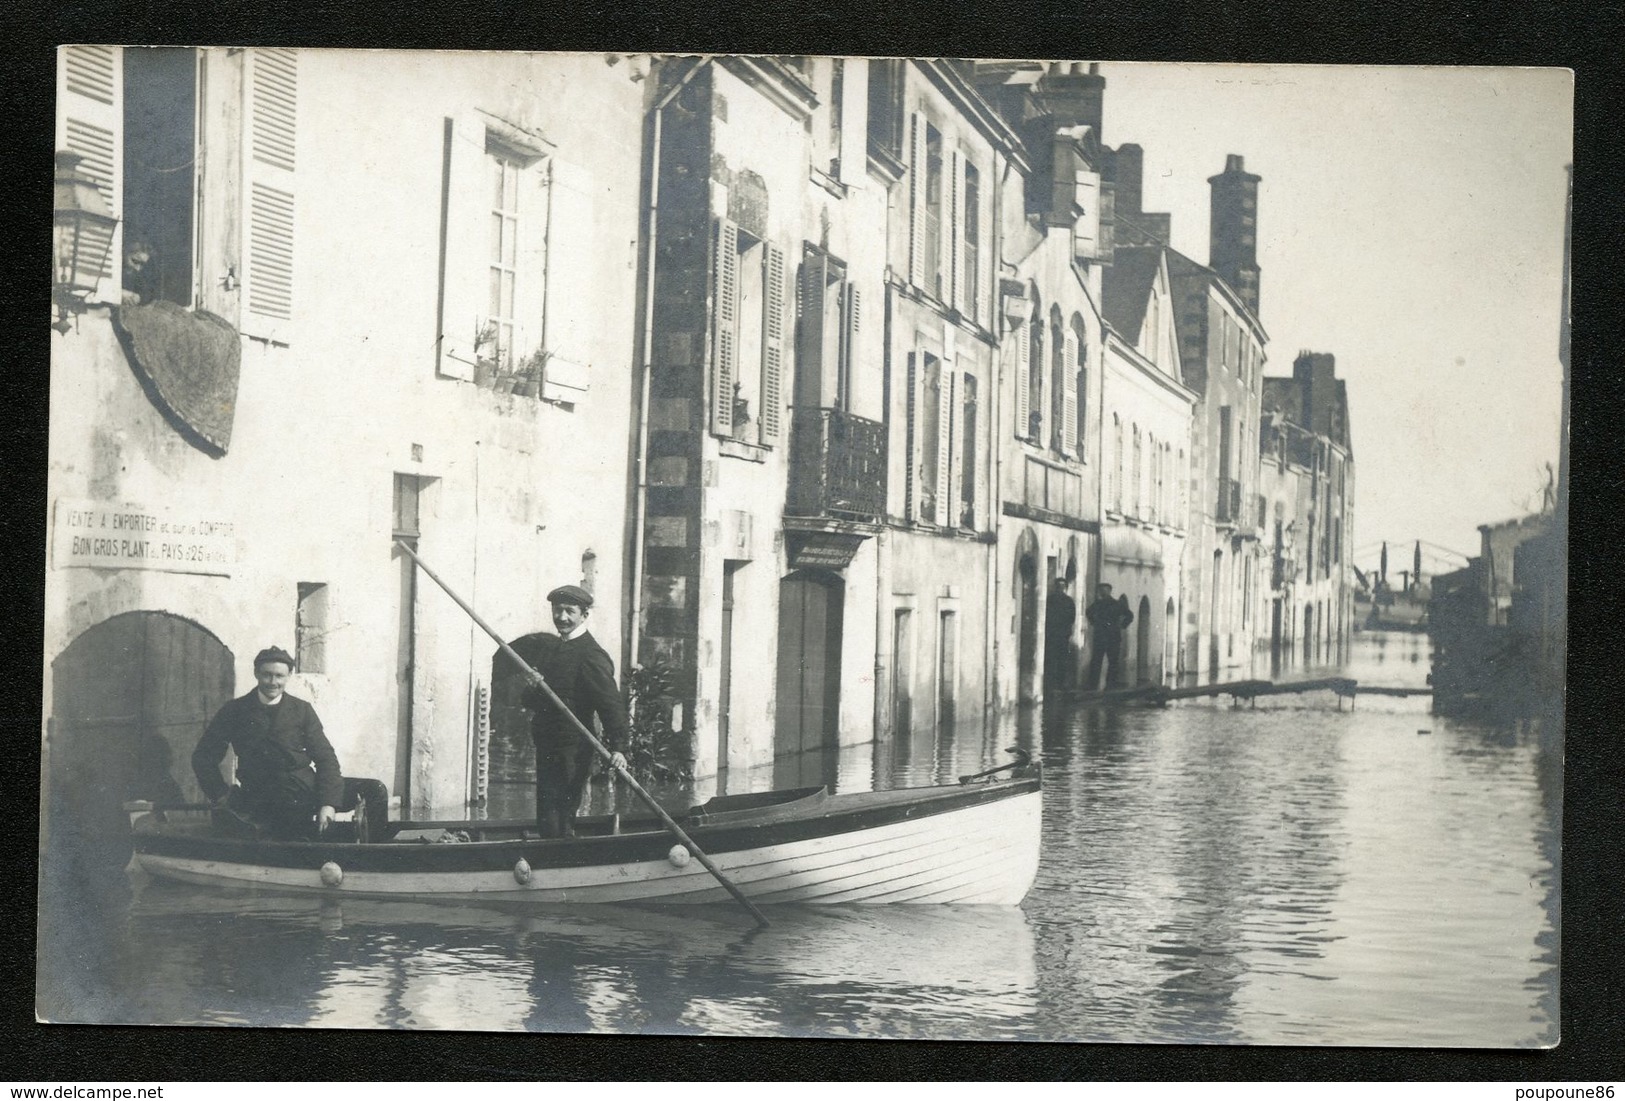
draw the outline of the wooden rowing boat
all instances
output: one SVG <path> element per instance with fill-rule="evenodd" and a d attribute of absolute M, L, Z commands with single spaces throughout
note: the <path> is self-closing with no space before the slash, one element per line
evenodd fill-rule
<path fill-rule="evenodd" d="M 574 838 L 540 839 L 531 821 L 400 821 L 387 824 L 382 839 L 363 843 L 339 830 L 320 841 L 272 841 L 220 835 L 205 808 L 137 808 L 131 830 L 138 865 L 155 877 L 219 886 L 261 886 L 290 891 L 377 897 L 571 903 L 656 902 L 707 903 L 727 901 L 725 889 L 654 816 L 616 819 L 607 816 L 578 818 Z M 748 898 L 759 903 L 1019 903 L 1035 880 L 1039 856 L 1041 783 L 1037 768 L 1024 765 L 1009 778 L 965 777 L 956 785 L 834 795 L 822 788 L 716 797 L 679 818 L 688 835 Z"/>

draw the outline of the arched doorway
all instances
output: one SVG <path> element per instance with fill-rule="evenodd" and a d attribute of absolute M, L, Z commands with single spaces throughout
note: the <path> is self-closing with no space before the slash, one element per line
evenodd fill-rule
<path fill-rule="evenodd" d="M 802 570 L 783 577 L 780 584 L 775 745 L 775 756 L 793 755 L 835 746 L 838 741 L 840 681 L 845 583 L 839 575 L 821 570 Z"/>
<path fill-rule="evenodd" d="M 119 614 L 90 628 L 71 643 L 53 662 L 52 711 L 47 734 L 47 835 L 49 847 L 71 862 L 123 863 L 129 855 L 127 819 L 121 808 L 125 800 L 200 801 L 204 798 L 191 769 L 190 756 L 210 717 L 232 696 L 235 679 L 234 656 L 211 632 L 188 620 L 157 610 Z"/>
<path fill-rule="evenodd" d="M 1162 666 L 1159 679 L 1161 683 L 1170 683 L 1177 668 L 1176 648 L 1177 644 L 1177 612 L 1174 599 L 1170 596 L 1166 601 L 1164 616 L 1164 630 L 1162 648 Z"/>
<path fill-rule="evenodd" d="M 1034 702 L 1037 698 L 1037 663 L 1038 641 L 1039 589 L 1036 549 L 1022 552 L 1017 563 L 1017 586 L 1019 603 L 1017 697 L 1020 702 Z"/>
<path fill-rule="evenodd" d="M 1151 608 L 1148 596 L 1141 596 L 1136 614 L 1136 644 L 1134 677 L 1136 686 L 1149 682 L 1151 670 L 1151 631 L 1150 622 Z"/>

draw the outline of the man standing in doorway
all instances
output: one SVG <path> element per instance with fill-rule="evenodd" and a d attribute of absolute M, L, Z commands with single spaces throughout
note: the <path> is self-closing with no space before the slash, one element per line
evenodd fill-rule
<path fill-rule="evenodd" d="M 227 702 L 211 720 L 192 754 L 193 770 L 206 797 L 220 809 L 230 811 L 281 840 L 303 839 L 328 829 L 343 798 L 345 785 L 338 760 L 312 705 L 283 691 L 295 664 L 291 655 L 276 646 L 260 651 L 253 661 L 257 690 Z M 237 754 L 236 786 L 227 785 L 219 766 L 229 746 Z"/>
<path fill-rule="evenodd" d="M 523 701 L 533 714 L 532 735 L 536 751 L 536 812 L 539 831 L 546 837 L 568 837 L 591 770 L 594 751 L 578 731 L 570 716 L 592 731 L 595 716 L 616 769 L 626 768 L 626 759 L 620 751 L 629 734 L 626 710 L 615 680 L 613 661 L 587 629 L 586 623 L 594 598 L 579 586 L 567 585 L 554 589 L 548 596 L 557 635 L 533 634 L 515 644 L 516 651 L 537 671 L 570 713 L 564 715 L 539 687 L 530 688 Z"/>
<path fill-rule="evenodd" d="M 1068 592 L 1068 580 L 1057 575 L 1046 601 L 1045 686 L 1060 689 L 1070 688 L 1075 669 L 1072 657 L 1072 637 L 1076 616 L 1075 603 Z"/>
<path fill-rule="evenodd" d="M 1133 620 L 1133 614 L 1126 605 L 1113 599 L 1111 584 L 1102 583 L 1097 585 L 1096 599 L 1086 608 L 1085 617 L 1091 629 L 1091 661 L 1089 669 L 1087 687 L 1089 691 L 1099 691 L 1102 664 L 1108 662 L 1106 687 L 1115 687 L 1121 678 L 1120 657 L 1124 630 Z"/>

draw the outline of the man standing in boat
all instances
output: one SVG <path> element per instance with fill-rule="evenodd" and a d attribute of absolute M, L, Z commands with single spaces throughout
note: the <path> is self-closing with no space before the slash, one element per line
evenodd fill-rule
<path fill-rule="evenodd" d="M 548 594 L 556 635 L 536 634 L 516 641 L 512 647 L 535 669 L 571 714 L 565 716 L 538 686 L 528 690 L 523 702 L 533 713 L 532 736 L 536 751 L 536 813 L 539 832 L 548 837 L 568 837 L 592 766 L 594 750 L 579 733 L 570 715 L 591 731 L 596 717 L 601 739 L 612 752 L 613 767 L 624 768 L 627 762 L 620 749 L 627 741 L 628 725 L 626 709 L 615 680 L 613 661 L 586 628 L 594 597 L 580 586 L 564 585 Z"/>
<path fill-rule="evenodd" d="M 193 770 L 207 798 L 219 808 L 232 811 L 280 839 L 303 839 L 322 831 L 333 823 L 336 807 L 341 804 L 345 787 L 338 760 L 312 705 L 283 691 L 295 661 L 286 651 L 273 646 L 257 653 L 254 663 L 257 690 L 227 702 L 211 720 L 192 754 Z M 238 787 L 227 784 L 219 768 L 228 747 L 236 753 Z"/>

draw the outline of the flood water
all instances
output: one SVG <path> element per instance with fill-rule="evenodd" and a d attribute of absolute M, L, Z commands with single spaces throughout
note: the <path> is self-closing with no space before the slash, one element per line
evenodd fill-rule
<path fill-rule="evenodd" d="M 141 877 L 49 887 L 42 901 L 38 1012 L 52 1021 L 789 1036 L 1421 1046 L 1542 1047 L 1557 1043 L 1561 733 L 1537 725 L 1453 720 L 1431 715 L 1427 698 L 1360 697 L 1353 709 L 1325 691 L 1234 708 L 1224 699 L 1157 708 L 1068 706 L 1013 716 L 997 730 L 918 732 L 886 750 L 850 749 L 829 767 L 844 788 L 940 782 L 1008 760 L 1003 747 L 1022 743 L 1045 761 L 1044 847 L 1038 882 L 1022 907 L 780 907 L 764 931 L 734 908 L 553 907 L 543 910 L 230 893 L 166 884 Z M 1424 635 L 1362 635 L 1344 672 L 1366 684 L 1421 685 L 1429 667 Z"/>

